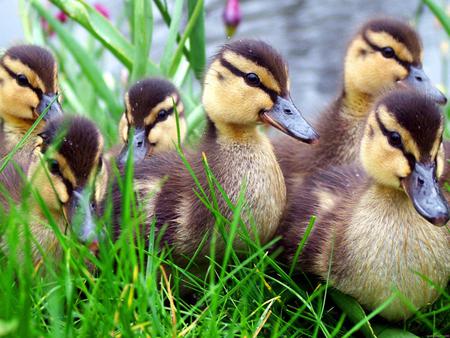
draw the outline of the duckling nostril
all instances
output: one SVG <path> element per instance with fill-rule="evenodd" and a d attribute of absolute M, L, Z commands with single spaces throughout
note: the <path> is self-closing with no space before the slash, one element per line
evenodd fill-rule
<path fill-rule="evenodd" d="M 292 115 L 292 113 L 291 109 L 287 108 L 285 108 L 284 110 L 284 114 L 285 113 L 289 115 Z"/>
<path fill-rule="evenodd" d="M 422 80 L 424 79 L 420 76 L 415 76 L 415 79 L 420 82 L 424 81 Z"/>
<path fill-rule="evenodd" d="M 143 146 L 144 142 L 142 141 L 138 141 L 137 143 L 137 147 L 139 147 L 139 148 Z"/>
<path fill-rule="evenodd" d="M 419 186 L 423 186 L 425 182 L 422 178 L 419 177 L 417 180 L 417 182 Z"/>

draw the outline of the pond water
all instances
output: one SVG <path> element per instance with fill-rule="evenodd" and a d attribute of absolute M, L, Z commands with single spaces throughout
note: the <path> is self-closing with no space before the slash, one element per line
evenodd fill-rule
<path fill-rule="evenodd" d="M 341 79 L 341 67 L 346 46 L 353 33 L 366 19 L 374 16 L 385 15 L 412 20 L 415 16 L 420 0 L 386 0 L 368 1 L 354 0 L 241 0 L 241 9 L 243 19 L 234 38 L 249 37 L 263 39 L 281 51 L 290 65 L 292 88 L 292 97 L 305 113 L 311 117 L 328 103 L 337 92 Z M 424 41 L 425 51 L 424 68 L 435 83 L 442 82 L 440 43 L 446 38 L 429 11 L 425 8 L 420 18 L 418 29 Z M 226 41 L 222 19 L 222 12 L 226 0 L 206 0 L 206 29 L 208 45 L 208 55 L 213 54 L 217 47 Z M 22 34 L 18 12 L 18 1 L 0 0 L 0 30 L 5 33 L 0 35 L 0 46 L 7 46 L 21 38 Z M 167 30 L 161 19 L 157 16 L 152 51 L 152 56 L 159 60 L 165 41 Z M 113 17 L 120 16 L 123 1 L 119 0 L 99 1 L 112 10 Z M 450 0 L 445 0 L 449 6 Z M 174 2 L 169 0 L 169 4 Z"/>

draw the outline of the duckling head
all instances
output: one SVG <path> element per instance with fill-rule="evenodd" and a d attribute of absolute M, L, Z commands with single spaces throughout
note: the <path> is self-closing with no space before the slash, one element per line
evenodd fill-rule
<path fill-rule="evenodd" d="M 404 22 L 388 18 L 381 18 L 369 21 L 364 25 L 349 45 L 345 60 L 345 70 L 344 78 L 346 95 L 355 92 L 375 98 L 388 91 L 397 87 L 408 87 L 419 91 L 438 104 L 445 104 L 447 100 L 444 94 L 434 86 L 422 68 L 422 61 L 423 53 L 421 41 L 414 29 Z"/>
<path fill-rule="evenodd" d="M 280 54 L 265 42 L 254 40 L 237 40 L 223 46 L 213 59 L 205 75 L 202 101 L 205 109 L 210 119 L 219 131 L 229 128 L 239 129 L 253 127 L 262 122 L 267 123 L 295 138 L 310 143 L 318 139 L 318 135 L 304 119 L 293 103 L 290 97 L 289 79 L 287 66 Z"/>
<path fill-rule="evenodd" d="M 53 103 L 43 118 L 46 121 L 54 117 L 62 115 L 61 107 L 56 97 L 58 95 L 57 72 L 57 64 L 52 54 L 47 50 L 41 47 L 33 45 L 19 45 L 8 49 L 0 59 L 0 116 L 6 124 L 23 132 L 25 132 L 53 101 Z"/>
<path fill-rule="evenodd" d="M 377 103 L 374 110 L 369 114 L 361 145 L 360 157 L 363 166 L 368 174 L 378 183 L 392 188 L 404 190 L 419 214 L 433 224 L 438 225 L 445 225 L 449 218 L 449 207 L 439 187 L 438 178 L 442 175 L 444 166 L 444 153 L 442 139 L 443 127 L 443 117 L 436 103 L 424 95 L 412 90 L 397 90 L 388 94 Z"/>
<path fill-rule="evenodd" d="M 118 159 L 120 163 L 126 162 L 130 147 L 133 147 L 134 161 L 136 162 L 141 160 L 148 155 L 165 151 L 170 150 L 174 148 L 178 137 L 175 112 L 176 107 L 179 116 L 180 139 L 183 140 L 186 134 L 186 122 L 184 116 L 184 107 L 179 93 L 173 84 L 167 80 L 158 78 L 148 78 L 135 83 L 125 95 L 125 103 L 126 109 L 121 119 L 119 126 L 119 133 L 124 146 Z M 134 127 L 134 133 L 132 139 L 130 139 L 130 131 Z"/>
<path fill-rule="evenodd" d="M 94 210 L 97 204 L 105 197 L 108 174 L 102 158 L 103 144 L 103 139 L 97 127 L 88 119 L 81 117 L 60 117 L 49 121 L 44 129 L 38 136 L 38 144 L 35 151 L 38 159 L 30 168 L 29 179 L 36 188 L 49 211 L 54 215 L 61 215 L 61 209 L 69 224 L 78 226 L 76 230 L 83 241 L 92 239 L 95 233 L 95 227 L 93 219 Z"/>

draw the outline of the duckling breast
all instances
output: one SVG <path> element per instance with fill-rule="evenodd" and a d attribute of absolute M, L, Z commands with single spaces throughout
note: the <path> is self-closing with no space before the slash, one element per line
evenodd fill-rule
<path fill-rule="evenodd" d="M 442 288 L 446 287 L 450 273 L 450 235 L 446 227 L 437 227 L 429 223 L 418 214 L 410 202 L 401 191 L 393 192 L 394 196 L 389 196 L 375 189 L 362 197 L 355 210 L 353 216 L 349 221 L 353 226 L 345 228 L 343 246 L 336 251 L 336 259 L 343 259 L 342 269 L 336 270 L 332 277 L 333 283 L 338 289 L 355 297 L 361 303 L 370 309 L 374 309 L 384 303 L 396 290 L 404 296 L 417 308 L 428 305 L 438 297 L 439 293 L 427 280 Z M 399 320 L 408 318 L 414 313 L 400 298 L 396 299 L 382 311 L 381 315 L 390 320 Z M 383 194 L 385 203 L 380 203 L 380 198 L 373 198 Z"/>
<path fill-rule="evenodd" d="M 286 203 L 286 188 L 283 176 L 269 141 L 264 139 L 262 143 L 248 144 L 231 143 L 221 145 L 221 158 L 214 165 L 213 171 L 224 189 L 233 203 L 238 203 L 241 191 L 245 191 L 245 203 L 241 217 L 251 234 L 255 228 L 259 239 L 263 244 L 272 238 L 277 228 Z M 228 209 L 226 215 L 231 220 L 233 215 Z"/>

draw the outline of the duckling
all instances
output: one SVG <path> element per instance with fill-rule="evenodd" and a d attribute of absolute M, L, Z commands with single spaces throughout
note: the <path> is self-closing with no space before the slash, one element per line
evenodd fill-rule
<path fill-rule="evenodd" d="M 285 183 L 270 142 L 266 135 L 259 131 L 258 125 L 267 123 L 300 140 L 310 143 L 318 140 L 318 135 L 306 122 L 290 98 L 288 72 L 287 66 L 280 54 L 265 42 L 254 40 L 238 40 L 224 45 L 214 57 L 204 77 L 202 101 L 207 115 L 206 131 L 196 151 L 186 151 L 185 156 L 206 194 L 211 198 L 213 193 L 217 199 L 217 204 L 223 216 L 231 220 L 233 213 L 217 188 L 210 189 L 203 164 L 204 155 L 213 174 L 233 205 L 238 202 L 241 190 L 245 188 L 245 204 L 241 216 L 251 235 L 255 235 L 255 229 L 260 241 L 264 243 L 271 239 L 278 225 L 286 203 Z M 168 224 L 164 234 L 164 242 L 169 244 L 175 257 L 191 256 L 196 251 L 205 235 L 215 231 L 216 217 L 200 200 L 196 193 L 195 182 L 177 152 L 171 151 L 151 156 L 135 166 L 134 187 L 138 198 L 144 206 L 147 231 L 155 217 L 157 230 Z M 116 202 L 114 212 L 119 219 L 121 202 Z M 215 249 L 220 253 L 224 246 L 219 237 Z M 115 199 L 120 193 L 116 185 L 112 194 Z M 115 235 L 120 234 L 120 226 L 116 226 Z M 162 178 L 168 178 L 161 187 Z M 236 249 L 243 244 L 236 243 Z M 204 247 L 203 253 L 209 249 Z"/>
<path fill-rule="evenodd" d="M 302 147 L 299 143 L 287 138 L 280 138 L 274 141 L 275 152 L 287 181 L 291 180 L 301 180 L 304 174 L 319 168 L 331 165 L 347 164 L 358 158 L 359 142 L 364 129 L 365 119 L 374 101 L 384 93 L 396 88 L 407 87 L 414 88 L 440 104 L 445 104 L 446 98 L 438 89 L 434 87 L 422 68 L 422 58 L 423 54 L 421 41 L 414 29 L 404 22 L 388 18 L 372 19 L 362 26 L 349 45 L 345 56 L 343 86 L 337 99 L 320 115 L 316 126 L 319 134 L 323 136 L 320 143 L 313 147 Z"/>
<path fill-rule="evenodd" d="M 108 178 L 107 166 L 103 164 L 103 138 L 95 125 L 84 117 L 58 117 L 47 122 L 44 130 L 37 137 L 35 150 L 31 161 L 26 169 L 28 180 L 33 188 L 27 202 L 30 209 L 30 230 L 38 245 L 33 245 L 32 250 L 33 257 L 36 261 L 41 257 L 39 246 L 50 256 L 59 257 L 61 252 L 55 232 L 49 224 L 49 217 L 45 215 L 48 212 L 63 233 L 68 225 L 73 225 L 75 220 L 82 224 L 84 233 L 77 233 L 78 238 L 87 241 L 94 235 L 95 227 L 92 216 L 92 211 L 98 201 L 103 200 Z M 12 197 L 22 196 L 21 192 L 26 183 L 21 180 L 12 183 L 16 176 L 14 171 L 11 176 L 2 177 L 2 184 L 8 183 L 9 193 Z M 46 206 L 47 211 L 42 210 L 41 203 Z"/>
<path fill-rule="evenodd" d="M 305 271 L 329 280 L 332 286 L 356 298 L 359 302 L 370 310 L 377 308 L 393 294 L 393 290 L 399 290 L 417 309 L 434 301 L 439 294 L 438 289 L 446 287 L 450 273 L 450 233 L 445 225 L 449 218 L 449 208 L 437 182 L 444 168 L 444 153 L 442 141 L 443 118 L 438 106 L 427 97 L 414 91 L 401 90 L 392 92 L 378 102 L 367 119 L 360 147 L 360 163 L 346 166 L 338 166 L 318 170 L 301 183 L 295 184 L 288 197 L 291 201 L 279 231 L 287 260 L 292 263 L 298 246 L 312 215 L 316 215 L 317 219 L 296 265 Z M 380 314 L 388 320 L 396 321 L 410 317 L 414 312 L 397 297 Z M 432 287 L 422 276 L 426 276 L 436 287 Z"/>
<path fill-rule="evenodd" d="M 58 93 L 57 72 L 57 64 L 53 56 L 47 49 L 33 45 L 19 45 L 9 48 L 0 59 L 0 117 L 1 121 L 0 132 L 0 138 L 3 142 L 0 151 L 1 158 L 7 154 L 25 134 L 36 120 L 45 110 L 49 104 L 53 103 L 43 118 L 43 122 L 35 129 L 34 136 L 41 131 L 46 121 L 54 117 L 62 115 L 61 106 L 55 97 Z"/>
<path fill-rule="evenodd" d="M 177 140 L 177 130 L 176 119 L 174 111 L 174 103 L 175 103 L 179 118 L 180 139 L 184 140 L 187 131 L 186 122 L 184 116 L 184 107 L 179 93 L 173 84 L 164 79 L 154 78 L 148 78 L 137 82 L 129 89 L 125 96 L 125 103 L 126 109 L 120 121 L 119 130 L 120 137 L 124 145 L 118 159 L 119 163 L 125 163 L 128 156 L 128 147 L 133 146 L 134 161 L 138 162 L 145 158 L 146 156 L 175 148 Z M 128 139 L 131 127 L 135 128 L 133 139 L 130 143 Z"/>

